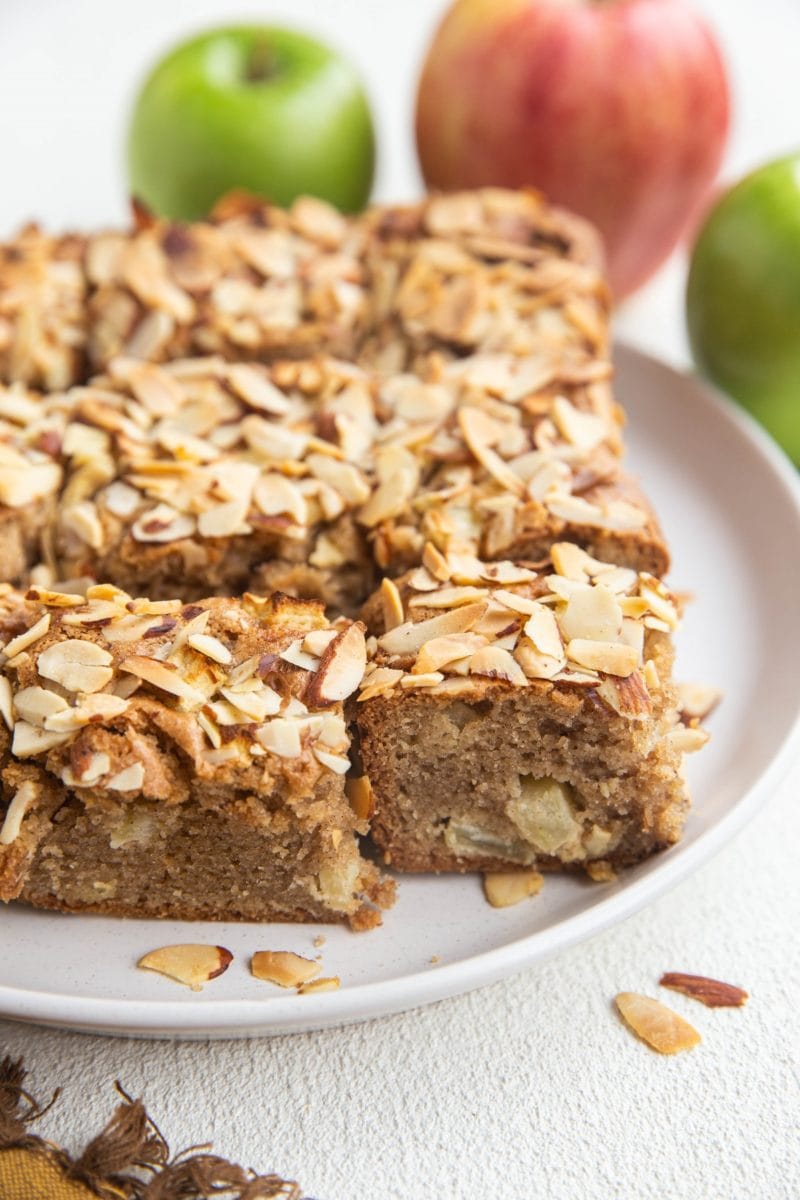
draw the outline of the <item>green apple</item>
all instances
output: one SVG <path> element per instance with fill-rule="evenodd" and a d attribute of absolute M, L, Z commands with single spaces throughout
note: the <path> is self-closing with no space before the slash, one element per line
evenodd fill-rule
<path fill-rule="evenodd" d="M 704 224 L 693 251 L 687 290 L 687 320 L 693 354 L 698 367 L 760 420 L 796 463 L 800 464 L 800 154 L 770 163 L 743 179 L 719 200 Z"/>
<path fill-rule="evenodd" d="M 128 134 L 128 162 L 131 193 L 157 214 L 176 219 L 197 219 L 207 214 L 220 196 L 234 187 L 248 190 L 284 207 L 301 193 L 321 197 L 344 211 L 356 211 L 367 203 L 374 173 L 375 137 L 369 106 L 359 77 L 351 65 L 324 44 L 296 32 L 261 25 L 212 30 L 177 47 L 153 68 L 136 99 Z"/>

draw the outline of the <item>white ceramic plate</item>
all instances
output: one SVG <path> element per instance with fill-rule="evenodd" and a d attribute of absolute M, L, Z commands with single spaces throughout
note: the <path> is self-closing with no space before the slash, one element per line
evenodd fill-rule
<path fill-rule="evenodd" d="M 627 917 L 696 869 L 731 837 L 774 789 L 797 747 L 800 700 L 800 652 L 796 619 L 800 582 L 800 499 L 795 471 L 754 424 L 699 383 L 633 350 L 618 351 L 618 393 L 629 414 L 630 459 L 659 510 L 674 552 L 673 583 L 696 594 L 679 639 L 679 675 L 723 687 L 726 701 L 711 720 L 712 743 L 689 763 L 695 804 L 681 844 L 605 886 L 549 877 L 540 897 L 508 910 L 493 910 L 485 903 L 478 877 L 408 877 L 400 880 L 398 901 L 380 930 L 359 936 L 341 928 L 135 921 L 49 914 L 11 905 L 0 918 L 0 1015 L 93 1032 L 182 1037 L 235 1036 L 302 1031 L 375 1017 L 448 997 L 504 977 Z M 179 941 L 209 941 L 227 946 L 236 956 L 228 972 L 197 995 L 160 976 L 134 969 L 137 958 L 156 946 Z M 324 973 L 341 976 L 340 991 L 301 997 L 253 980 L 247 966 L 250 954 L 261 947 L 315 954 L 311 939 L 324 933 Z"/>

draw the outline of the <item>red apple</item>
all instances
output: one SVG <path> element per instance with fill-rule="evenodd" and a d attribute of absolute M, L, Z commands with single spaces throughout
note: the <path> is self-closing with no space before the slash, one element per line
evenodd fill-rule
<path fill-rule="evenodd" d="M 430 47 L 419 84 L 416 114 L 417 147 L 425 180 L 430 188 L 449 190 L 487 185 L 538 187 L 552 199 L 595 221 L 605 237 L 611 283 L 619 298 L 643 283 L 669 254 L 692 221 L 718 171 L 729 125 L 729 89 L 721 51 L 703 19 L 680 0 L 456 0 L 445 16 Z"/>

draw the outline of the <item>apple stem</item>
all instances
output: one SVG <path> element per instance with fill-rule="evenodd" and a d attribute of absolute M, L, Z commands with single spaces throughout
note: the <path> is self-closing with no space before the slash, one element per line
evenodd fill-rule
<path fill-rule="evenodd" d="M 269 42 L 265 39 L 260 39 L 254 43 L 250 53 L 246 68 L 245 76 L 247 81 L 254 84 L 264 82 L 273 77 L 277 72 L 277 62 Z"/>

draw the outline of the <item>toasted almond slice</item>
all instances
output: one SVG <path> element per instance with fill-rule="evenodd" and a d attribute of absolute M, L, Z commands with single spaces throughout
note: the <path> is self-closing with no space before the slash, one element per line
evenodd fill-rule
<path fill-rule="evenodd" d="M 34 625 L 8 642 L 1 650 L 8 660 L 13 658 L 27 649 L 46 634 L 49 629 L 51 621 L 51 613 L 45 613 Z"/>
<path fill-rule="evenodd" d="M 693 753 L 704 747 L 710 739 L 707 731 L 701 728 L 695 728 L 679 725 L 667 732 L 666 737 L 671 745 L 676 748 L 682 753 Z"/>
<path fill-rule="evenodd" d="M 487 606 L 484 601 L 446 611 L 439 615 L 418 623 L 406 622 L 383 635 L 378 641 L 380 648 L 388 654 L 407 655 L 416 655 L 426 643 L 436 637 L 468 630 L 483 616 Z"/>
<path fill-rule="evenodd" d="M 49 590 L 44 587 L 33 585 L 26 594 L 26 599 L 35 600 L 49 607 L 70 607 L 81 606 L 87 603 L 82 595 Z"/>
<path fill-rule="evenodd" d="M 431 639 L 421 648 L 411 672 L 415 675 L 438 672 L 443 666 L 474 654 L 488 645 L 488 639 L 482 635 L 471 633 L 457 633 Z"/>
<path fill-rule="evenodd" d="M 660 985 L 697 1000 L 709 1007 L 741 1007 L 748 1001 L 749 995 L 744 989 L 724 982 L 705 977 L 677 972 L 667 972 L 660 978 Z"/>
<path fill-rule="evenodd" d="M 19 690 L 14 699 L 14 707 L 17 714 L 22 720 L 39 727 L 43 727 L 47 718 L 68 708 L 67 702 L 57 693 L 36 685 Z"/>
<path fill-rule="evenodd" d="M 687 722 L 691 720 L 703 720 L 716 708 L 722 697 L 722 691 L 707 685 L 692 683 L 679 683 L 678 688 L 678 706 L 682 722 Z"/>
<path fill-rule="evenodd" d="M 503 488 L 520 497 L 524 495 L 526 489 L 523 481 L 491 447 L 489 443 L 498 440 L 497 428 L 500 423 L 494 421 L 479 409 L 467 406 L 460 409 L 458 413 L 458 420 L 464 439 L 474 456 L 489 473 Z M 501 435 L 504 429 L 500 426 Z"/>
<path fill-rule="evenodd" d="M 338 755 L 322 749 L 318 746 L 313 746 L 313 753 L 316 759 L 324 766 L 336 774 L 341 775 L 345 775 L 350 767 L 350 761 L 346 756 Z"/>
<path fill-rule="evenodd" d="M 106 780 L 105 787 L 110 790 L 124 792 L 140 790 L 144 783 L 145 773 L 143 764 L 138 762 L 118 772 Z"/>
<path fill-rule="evenodd" d="M 0 830 L 0 846 L 13 844 L 19 835 L 24 817 L 39 795 L 39 789 L 32 780 L 24 780 L 19 786 L 7 808 Z"/>
<path fill-rule="evenodd" d="M 361 820 L 370 820 L 375 808 L 375 796 L 369 779 L 366 775 L 347 779 L 345 783 L 345 791 L 354 813 Z"/>
<path fill-rule="evenodd" d="M 318 629 L 312 630 L 306 634 L 302 644 L 302 649 L 306 652 L 318 658 L 321 658 L 330 644 L 338 635 L 338 631 L 334 629 Z"/>
<path fill-rule="evenodd" d="M 165 543 L 191 537 L 195 531 L 195 519 L 191 516 L 178 512 L 169 505 L 162 503 L 142 514 L 131 527 L 131 534 L 135 540 L 145 543 Z"/>
<path fill-rule="evenodd" d="M 305 699 L 310 706 L 323 706 L 345 699 L 357 690 L 362 680 L 366 663 L 366 648 L 363 625 L 354 622 L 341 632 L 328 646 L 320 659 L 318 668 L 306 687 Z"/>
<path fill-rule="evenodd" d="M 381 582 L 380 591 L 381 600 L 384 623 L 384 627 L 387 632 L 403 623 L 405 617 L 401 595 L 394 581 L 385 577 Z"/>
<path fill-rule="evenodd" d="M 444 609 L 474 603 L 490 596 L 488 588 L 469 585 L 459 585 L 439 588 L 435 591 L 424 593 L 411 599 L 409 608 L 417 609 L 422 608 Z"/>
<path fill-rule="evenodd" d="M 260 744 L 266 749 L 284 758 L 298 758 L 302 752 L 299 722 L 288 718 L 275 718 L 265 724 L 257 731 L 256 736 Z"/>
<path fill-rule="evenodd" d="M 276 984 L 285 988 L 292 988 L 308 982 L 318 976 L 321 969 L 321 964 L 294 953 L 286 951 L 257 951 L 252 956 L 250 965 L 252 974 L 256 979 Z"/>
<path fill-rule="evenodd" d="M 524 628 L 524 632 L 539 653 L 547 657 L 562 662 L 564 655 L 564 647 L 558 621 L 551 609 L 537 603 L 532 613 Z"/>
<path fill-rule="evenodd" d="M 0 675 L 0 714 L 8 730 L 12 730 L 14 723 L 14 698 L 10 682 L 5 675 Z"/>
<path fill-rule="evenodd" d="M 701 1042 L 700 1034 L 686 1021 L 666 1006 L 649 997 L 624 991 L 616 996 L 615 1001 L 622 1018 L 637 1036 L 657 1052 L 668 1055 L 692 1048 Z"/>
<path fill-rule="evenodd" d="M 423 565 L 434 578 L 442 582 L 446 582 L 451 578 L 452 570 L 448 560 L 437 548 L 432 542 L 426 542 L 423 552 L 422 561 Z"/>
<path fill-rule="evenodd" d="M 552 416 L 559 431 L 565 439 L 583 453 L 588 453 L 606 438 L 609 432 L 605 422 L 602 418 L 592 413 L 580 411 L 564 397 L 557 396 L 552 407 Z"/>
<path fill-rule="evenodd" d="M 50 732 L 32 725 L 25 721 L 17 721 L 14 726 L 12 744 L 12 753 L 18 758 L 30 757 L 44 752 L 56 746 L 63 744 L 71 735 L 66 732 Z"/>
<path fill-rule="evenodd" d="M 586 639 L 572 639 L 567 646 L 567 657 L 573 662 L 591 669 L 622 677 L 628 676 L 635 670 L 638 663 L 638 655 L 635 649 L 627 645 L 593 641 Z"/>
<path fill-rule="evenodd" d="M 194 991 L 200 991 L 205 983 L 225 972 L 233 959 L 231 952 L 220 946 L 201 944 L 175 944 L 162 947 L 145 954 L 138 962 L 138 968 L 155 971 L 189 987 Z"/>
<path fill-rule="evenodd" d="M 606 642 L 618 642 L 621 633 L 623 617 L 619 603 L 615 595 L 601 584 L 576 588 L 569 598 L 565 607 L 559 614 L 558 621 L 565 640 L 581 639 Z"/>
<path fill-rule="evenodd" d="M 206 702 L 205 694 L 187 683 L 176 668 L 170 664 L 145 656 L 135 655 L 127 658 L 120 665 L 120 670 L 134 675 L 146 682 L 178 698 L 194 709 L 200 707 Z"/>
<path fill-rule="evenodd" d="M 308 994 L 338 990 L 340 987 L 340 978 L 337 976 L 314 979 L 297 987 L 298 994 Z"/>
<path fill-rule="evenodd" d="M 50 646 L 39 655 L 37 665 L 39 675 L 59 684 L 69 691 L 91 693 L 99 691 L 109 683 L 113 676 L 113 656 L 102 647 L 92 642 L 79 639 L 67 639 Z"/>
<path fill-rule="evenodd" d="M 598 695 L 619 715 L 632 720 L 644 720 L 652 714 L 652 705 L 649 693 L 639 672 L 634 670 L 629 676 L 622 678 L 615 676 L 609 676 L 601 680 L 597 686 Z"/>
<path fill-rule="evenodd" d="M 528 682 L 526 675 L 520 666 L 508 651 L 495 645 L 491 645 L 479 650 L 469 658 L 469 674 L 501 679 L 520 687 L 527 686 Z"/>
<path fill-rule="evenodd" d="M 232 656 L 230 651 L 218 638 L 201 633 L 192 633 L 186 640 L 188 645 L 206 657 L 219 664 L 226 665 L 232 663 Z"/>
<path fill-rule="evenodd" d="M 541 890 L 544 880 L 542 874 L 534 870 L 506 871 L 486 873 L 483 877 L 484 892 L 487 900 L 494 908 L 503 908 L 515 905 L 528 897 L 537 895 Z"/>

